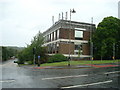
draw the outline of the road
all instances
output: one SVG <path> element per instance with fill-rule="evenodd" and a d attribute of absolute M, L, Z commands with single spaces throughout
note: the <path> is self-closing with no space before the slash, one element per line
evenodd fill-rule
<path fill-rule="evenodd" d="M 119 83 L 120 85 L 118 78 L 120 78 L 120 67 L 115 67 L 97 68 L 89 68 L 71 69 L 36 69 L 32 67 L 28 66 L 21 67 L 17 66 L 18 65 L 14 63 L 13 64 L 14 60 L 10 60 L 0 65 L 0 69 L 2 66 L 2 78 L 0 78 L 0 85 L 2 82 L 2 88 L 59 88 L 63 89 L 70 88 L 120 88 Z"/>

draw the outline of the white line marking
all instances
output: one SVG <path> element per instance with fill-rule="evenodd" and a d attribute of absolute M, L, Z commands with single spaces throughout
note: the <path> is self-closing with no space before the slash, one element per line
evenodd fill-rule
<path fill-rule="evenodd" d="M 78 77 L 89 76 L 87 75 L 76 75 L 72 76 L 68 76 L 60 77 L 56 77 L 46 78 L 42 78 L 42 80 L 43 80 L 56 79 L 67 78 L 74 77 Z"/>
<path fill-rule="evenodd" d="M 115 73 L 119 73 L 120 71 L 116 71 L 112 72 L 107 72 L 103 74 L 110 74 Z"/>
<path fill-rule="evenodd" d="M 93 85 L 102 84 L 109 83 L 113 81 L 111 80 L 108 81 L 100 82 L 88 84 L 78 85 L 73 86 L 61 87 L 61 89 L 67 88 L 71 88 L 80 87 Z"/>
<path fill-rule="evenodd" d="M 14 82 L 16 80 L 3 80 L 5 81 L 0 81 L 0 83 L 7 82 Z"/>

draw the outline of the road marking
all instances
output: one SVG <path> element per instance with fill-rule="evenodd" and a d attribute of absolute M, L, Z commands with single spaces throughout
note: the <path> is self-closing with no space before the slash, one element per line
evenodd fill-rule
<path fill-rule="evenodd" d="M 112 82 L 112 80 L 107 81 L 101 82 L 100 82 L 88 84 L 78 85 L 73 86 L 61 87 L 61 89 L 69 88 L 73 88 L 86 86 L 95 85 L 108 83 Z"/>
<path fill-rule="evenodd" d="M 46 80 L 53 79 L 58 79 L 67 78 L 74 77 L 78 77 L 89 76 L 87 75 L 75 75 L 73 76 L 68 76 L 60 77 L 56 77 L 46 78 L 42 78 L 42 80 Z"/>
<path fill-rule="evenodd" d="M 0 81 L 0 83 L 7 82 L 14 82 L 16 80 L 3 80 L 5 81 Z"/>
<path fill-rule="evenodd" d="M 119 73 L 120 71 L 116 71 L 112 72 L 107 72 L 103 74 L 110 74 L 115 73 Z"/>

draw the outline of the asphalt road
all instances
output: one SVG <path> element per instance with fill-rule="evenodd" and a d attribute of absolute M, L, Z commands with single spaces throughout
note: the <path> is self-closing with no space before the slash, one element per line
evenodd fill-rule
<path fill-rule="evenodd" d="M 120 88 L 119 84 L 120 84 L 119 80 L 120 76 L 120 67 L 114 67 L 96 68 L 89 68 L 71 69 L 36 69 L 28 66 L 24 67 L 18 67 L 17 64 L 13 63 L 14 61 L 15 60 L 10 60 L 0 65 L 0 71 L 2 67 L 2 78 L 0 78 L 0 84 L 2 84 L 2 88 L 59 88 L 63 89 L 70 88 Z"/>

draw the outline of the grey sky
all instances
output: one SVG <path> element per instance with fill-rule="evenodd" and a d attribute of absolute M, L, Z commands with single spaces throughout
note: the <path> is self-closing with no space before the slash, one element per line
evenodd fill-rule
<path fill-rule="evenodd" d="M 30 44 L 31 39 L 37 34 L 39 30 L 42 32 L 43 32 L 49 28 L 52 24 L 52 16 L 54 16 L 56 22 L 58 19 L 58 15 L 63 12 L 65 17 L 65 13 L 67 10 L 68 14 L 68 20 L 69 18 L 69 13 L 70 9 L 74 8 L 76 10 L 76 14 L 72 14 L 72 20 L 77 21 L 90 23 L 91 21 L 91 17 L 95 18 L 94 19 L 94 23 L 97 24 L 105 17 L 110 16 L 118 17 L 118 1 L 120 0 L 0 0 L 0 41 L 0 45 L 11 46 L 26 46 L 26 44 Z"/>

